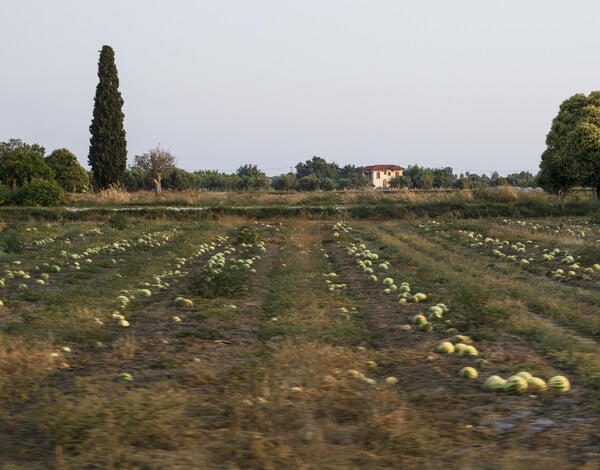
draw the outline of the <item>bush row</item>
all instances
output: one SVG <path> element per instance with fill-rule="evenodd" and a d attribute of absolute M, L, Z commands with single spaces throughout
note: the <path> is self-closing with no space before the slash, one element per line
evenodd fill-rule
<path fill-rule="evenodd" d="M 56 206 L 65 204 L 67 201 L 67 194 L 57 181 L 35 178 L 30 181 L 15 189 L 12 189 L 7 186 L 0 184 L 0 205 L 14 205 L 34 207 L 45 206 Z"/>

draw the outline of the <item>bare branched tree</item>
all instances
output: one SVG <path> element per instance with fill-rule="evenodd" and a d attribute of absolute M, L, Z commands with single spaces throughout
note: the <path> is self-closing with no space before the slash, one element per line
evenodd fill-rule
<path fill-rule="evenodd" d="M 156 193 L 160 193 L 162 189 L 161 184 L 163 178 L 175 168 L 176 161 L 174 156 L 168 151 L 157 146 L 140 156 L 135 156 L 135 166 L 138 167 L 147 173 L 152 179 Z"/>

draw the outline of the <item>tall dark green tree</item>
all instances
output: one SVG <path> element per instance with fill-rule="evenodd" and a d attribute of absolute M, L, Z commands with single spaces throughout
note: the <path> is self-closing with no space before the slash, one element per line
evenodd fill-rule
<path fill-rule="evenodd" d="M 114 51 L 110 46 L 104 45 L 101 50 L 98 66 L 98 72 L 99 82 L 97 86 L 94 101 L 93 119 L 89 129 L 91 134 L 88 161 L 92 169 L 92 173 L 95 185 L 100 189 L 120 185 L 126 169 L 127 152 L 126 145 L 126 135 L 123 124 L 124 116 L 122 109 L 123 101 L 119 88 L 119 81 L 114 58 Z"/>

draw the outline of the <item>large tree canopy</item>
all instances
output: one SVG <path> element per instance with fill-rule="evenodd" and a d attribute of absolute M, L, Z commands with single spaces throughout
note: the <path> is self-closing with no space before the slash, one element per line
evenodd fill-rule
<path fill-rule="evenodd" d="M 127 154 L 125 132 L 123 124 L 124 116 L 122 111 L 123 101 L 119 88 L 119 81 L 112 47 L 104 45 L 101 50 L 98 67 L 99 82 L 97 86 L 94 102 L 93 118 L 90 127 L 91 134 L 88 161 L 92 169 L 94 181 L 98 188 L 103 189 L 113 186 L 120 185 L 126 169 Z"/>
<path fill-rule="evenodd" d="M 75 155 L 65 148 L 54 150 L 45 160 L 46 164 L 54 171 L 56 181 L 67 192 L 81 192 L 86 190 L 89 185 L 89 177 L 87 172 L 79 163 Z"/>
<path fill-rule="evenodd" d="M 30 145 L 25 143 L 18 139 L 11 139 L 7 142 L 0 142 L 0 182 L 5 185 L 13 189 L 20 187 L 36 178 L 47 180 L 52 180 L 54 176 L 52 169 L 45 163 L 44 158 L 45 149 L 37 144 Z"/>
<path fill-rule="evenodd" d="M 554 119 L 546 139 L 547 149 L 543 152 L 540 166 L 539 185 L 547 191 L 563 197 L 575 186 L 586 186 L 594 188 L 597 196 L 600 196 L 600 92 L 593 92 L 588 96 L 581 94 L 574 95 L 563 102 L 560 107 L 557 115 Z"/>

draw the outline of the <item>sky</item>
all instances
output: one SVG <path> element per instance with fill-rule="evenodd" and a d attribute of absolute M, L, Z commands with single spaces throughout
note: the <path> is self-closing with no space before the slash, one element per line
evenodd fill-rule
<path fill-rule="evenodd" d="M 271 177 L 294 169 L 295 165 L 317 156 L 331 162 L 361 166 L 381 163 L 453 168 L 455 173 L 508 174 L 523 171 L 537 173 L 546 135 L 562 101 L 573 95 L 600 89 L 600 37 L 597 26 L 600 4 L 597 0 L 220 0 L 106 0 L 99 2 L 76 0 L 0 0 L 0 141 L 16 138 L 45 146 L 47 154 L 58 148 L 69 148 L 86 168 L 100 48 L 105 44 L 113 47 L 123 97 L 129 161 L 158 145 L 172 152 L 179 168 L 190 170 L 216 170 L 231 173 L 244 164 L 255 164 Z"/>

